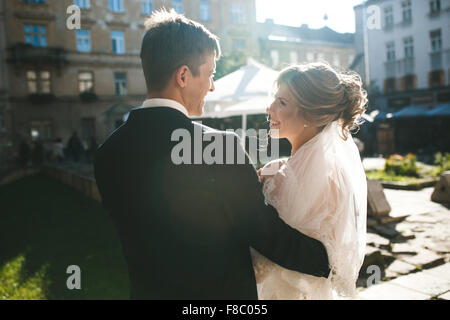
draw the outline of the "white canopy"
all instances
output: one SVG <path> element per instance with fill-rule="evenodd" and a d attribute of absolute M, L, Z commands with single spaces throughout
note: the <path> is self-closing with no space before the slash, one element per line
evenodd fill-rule
<path fill-rule="evenodd" d="M 271 100 L 270 95 L 275 80 L 278 74 L 278 72 L 263 65 L 249 57 L 247 64 L 236 71 L 227 75 L 215 82 L 215 91 L 206 95 L 204 112 L 202 117 L 215 117 L 222 118 L 237 115 L 266 113 L 264 112 L 269 105 Z"/>

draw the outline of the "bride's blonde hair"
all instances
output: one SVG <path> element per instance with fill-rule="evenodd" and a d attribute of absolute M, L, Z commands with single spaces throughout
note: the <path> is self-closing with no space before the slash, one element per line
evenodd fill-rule
<path fill-rule="evenodd" d="M 295 98 L 300 110 L 300 115 L 307 121 L 322 129 L 328 124 L 338 119 L 342 127 L 343 140 L 346 140 L 350 130 L 358 128 L 361 123 L 361 117 L 364 113 L 367 102 L 367 92 L 363 89 L 361 77 L 357 73 L 353 72 L 338 73 L 330 66 L 324 63 L 320 62 L 301 65 L 296 65 L 288 67 L 282 70 L 275 83 L 279 87 L 282 85 L 286 85 L 291 93 Z"/>

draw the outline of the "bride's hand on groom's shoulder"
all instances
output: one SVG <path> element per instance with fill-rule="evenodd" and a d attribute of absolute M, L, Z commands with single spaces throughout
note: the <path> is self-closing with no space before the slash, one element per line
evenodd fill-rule
<path fill-rule="evenodd" d="M 282 165 L 286 160 L 287 159 L 275 159 L 277 160 L 273 160 L 268 163 L 262 168 L 261 168 L 257 171 L 260 182 L 264 183 L 265 180 L 275 175 L 279 170 Z"/>

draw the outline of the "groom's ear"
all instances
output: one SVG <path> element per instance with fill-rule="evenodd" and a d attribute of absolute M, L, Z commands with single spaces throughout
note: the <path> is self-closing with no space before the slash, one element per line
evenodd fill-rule
<path fill-rule="evenodd" d="M 188 66 L 184 65 L 177 69 L 175 75 L 177 84 L 182 88 L 186 87 L 187 83 L 188 76 L 190 71 Z"/>

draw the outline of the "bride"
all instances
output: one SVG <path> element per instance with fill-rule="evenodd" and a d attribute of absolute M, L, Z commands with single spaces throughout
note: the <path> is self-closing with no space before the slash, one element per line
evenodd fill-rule
<path fill-rule="evenodd" d="M 349 131 L 357 126 L 367 101 L 360 77 L 356 74 L 340 74 L 324 63 L 313 63 L 305 65 L 292 66 L 283 70 L 276 81 L 277 91 L 275 99 L 267 111 L 270 118 L 270 135 L 274 138 L 287 138 L 292 145 L 291 158 L 272 161 L 258 171 L 263 187 L 263 192 L 267 202 L 276 208 L 280 215 L 287 223 L 301 232 L 320 241 L 325 245 L 329 257 L 331 273 L 328 279 L 311 276 L 286 269 L 272 262 L 252 249 L 252 257 L 256 276 L 259 299 L 336 299 L 346 297 L 354 297 L 356 292 L 356 281 L 364 258 L 365 250 L 367 195 L 366 178 L 358 150 Z"/>

